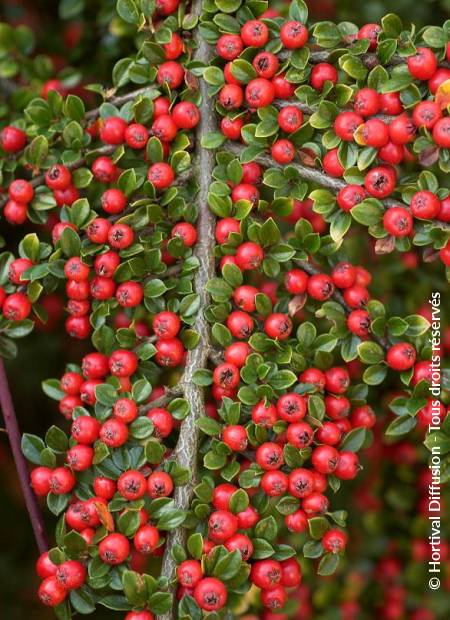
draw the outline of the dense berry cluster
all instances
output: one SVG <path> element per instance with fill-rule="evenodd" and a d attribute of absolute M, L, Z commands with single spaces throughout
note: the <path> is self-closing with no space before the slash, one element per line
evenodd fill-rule
<path fill-rule="evenodd" d="M 142 30 L 138 58 L 130 58 L 126 76 L 113 75 L 115 91 L 132 81 L 145 86 L 118 97 L 104 91 L 105 103 L 86 114 L 84 102 L 52 81 L 43 84 L 42 98 L 29 102 L 23 122 L 2 129 L 2 149 L 17 163 L 2 204 L 9 224 L 24 224 L 28 218 L 38 231 L 23 238 L 18 258 L 4 253 L 0 296 L 6 337 L 22 337 L 32 328 L 31 313 L 43 319 L 39 296 L 57 290 L 65 294 L 68 336 L 93 342 L 78 364 L 69 364 L 60 378 L 44 382 L 44 391 L 57 402 L 67 428 L 51 427 L 44 440 L 25 434 L 22 451 L 37 467 L 31 472 L 31 486 L 59 519 L 53 548 L 39 557 L 37 565 L 42 603 L 56 608 L 59 620 L 69 620 L 72 612 L 93 613 L 96 604 L 127 613 L 126 620 L 151 620 L 155 615 L 199 619 L 206 612 L 235 613 L 244 594 L 259 589 L 256 607 L 262 619 L 284 618 L 289 593 L 299 590 L 304 562 L 313 561 L 320 575 L 332 575 L 347 545 L 346 512 L 335 508 L 334 493 L 362 470 L 357 452 L 370 446 L 377 418 L 369 386 L 381 385 L 391 368 L 409 390 L 392 409 L 397 416 L 387 430 L 396 435 L 427 424 L 436 412 L 422 395 L 430 380 L 428 320 L 422 316 L 388 317 L 383 304 L 368 293 L 373 274 L 353 260 L 344 243 L 352 218 L 366 225 L 387 251 L 409 249 L 412 238 L 448 265 L 449 192 L 432 171 L 404 174 L 404 165 L 427 168 L 426 156 L 444 170 L 448 159 L 447 68 L 440 67 L 444 51 L 418 46 L 400 58 L 384 51 L 387 25 L 342 26 L 330 35 L 327 23 L 308 28 L 306 5 L 298 0 L 281 12 L 253 4 L 226 13 L 197 1 L 192 8 L 171 0 L 158 0 L 154 15 L 135 15 L 130 3 L 118 1 L 119 16 Z"/>

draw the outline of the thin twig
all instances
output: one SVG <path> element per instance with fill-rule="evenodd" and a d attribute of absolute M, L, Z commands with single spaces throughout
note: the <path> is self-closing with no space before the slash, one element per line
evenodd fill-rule
<path fill-rule="evenodd" d="M 27 464 L 21 449 L 21 436 L 5 369 L 3 360 L 0 356 L 0 405 L 2 410 L 4 421 L 10 444 L 26 506 L 31 522 L 37 546 L 40 553 L 44 553 L 48 548 L 48 542 L 42 513 L 36 497 L 31 487 L 30 482 Z"/>
<path fill-rule="evenodd" d="M 87 161 L 87 157 L 95 152 L 96 156 L 106 155 L 111 155 L 117 148 L 117 146 L 107 145 L 102 147 L 89 149 L 86 153 L 86 155 L 70 163 L 65 166 L 71 171 L 75 170 L 85 165 Z M 29 180 L 32 187 L 36 187 L 40 185 L 45 183 L 45 174 L 41 174 Z M 0 200 L 0 209 L 4 206 L 9 199 L 9 195 L 7 195 Z"/>
<path fill-rule="evenodd" d="M 296 162 L 292 162 L 287 165 L 296 170 L 303 180 L 314 183 L 322 187 L 337 193 L 349 184 L 344 179 L 332 177 L 317 169 Z M 275 161 L 268 154 L 260 154 L 255 157 L 255 161 L 266 167 L 277 168 L 282 170 L 286 168 L 286 164 L 280 164 Z M 397 200 L 387 198 L 379 201 L 385 209 L 401 206 L 409 211 L 409 206 Z M 240 157 L 245 148 L 241 145 L 233 143 L 227 143 L 227 151 L 232 153 L 238 157 Z M 427 220 L 426 223 L 429 223 L 446 231 L 450 231 L 450 224 L 448 223 L 436 220 Z"/>
<path fill-rule="evenodd" d="M 152 409 L 165 406 L 174 398 L 181 396 L 183 394 L 184 386 L 184 382 L 182 378 L 175 386 L 169 388 L 165 388 L 164 394 L 156 399 L 145 404 L 139 407 L 139 415 L 143 415 Z"/>

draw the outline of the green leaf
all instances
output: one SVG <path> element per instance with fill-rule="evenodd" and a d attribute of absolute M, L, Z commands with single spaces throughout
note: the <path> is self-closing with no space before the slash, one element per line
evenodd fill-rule
<path fill-rule="evenodd" d="M 68 447 L 68 439 L 65 433 L 59 427 L 52 425 L 48 430 L 45 437 L 45 441 L 48 447 L 57 452 L 65 452 Z"/>
<path fill-rule="evenodd" d="M 134 0 L 117 0 L 116 7 L 117 12 L 122 19 L 127 22 L 133 24 L 137 25 L 140 21 L 140 15 L 138 9 Z"/>
<path fill-rule="evenodd" d="M 426 28 L 422 35 L 424 40 L 430 47 L 437 48 L 442 48 L 446 46 L 447 42 L 447 38 L 442 28 L 435 26 L 431 26 Z"/>
<path fill-rule="evenodd" d="M 198 426 L 202 432 L 208 435 L 213 436 L 220 435 L 222 429 L 222 425 L 218 422 L 212 418 L 205 416 L 201 416 L 203 417 L 198 418 L 196 422 L 196 426 Z"/>
<path fill-rule="evenodd" d="M 412 416 L 406 414 L 402 415 L 391 422 L 385 432 L 386 435 L 393 436 L 404 435 L 411 431 L 416 425 L 416 419 Z"/>
<path fill-rule="evenodd" d="M 248 507 L 249 503 L 249 497 L 244 489 L 238 489 L 231 497 L 229 507 L 230 511 L 234 514 L 244 511 Z"/>
<path fill-rule="evenodd" d="M 205 369 L 197 369 L 194 373 L 192 380 L 196 385 L 205 387 L 211 385 L 213 381 L 213 375 L 212 371 Z"/>
<path fill-rule="evenodd" d="M 257 75 L 256 71 L 251 63 L 244 59 L 239 58 L 235 60 L 231 63 L 231 73 L 239 82 L 246 83 L 255 78 Z"/>
<path fill-rule="evenodd" d="M 255 534 L 258 538 L 262 538 L 270 542 L 274 541 L 276 538 L 278 533 L 278 529 L 276 521 L 274 517 L 271 515 L 258 522 L 255 528 Z"/>
<path fill-rule="evenodd" d="M 377 364 L 367 367 L 363 374 L 363 381 L 368 385 L 377 385 L 381 384 L 384 380 L 386 376 L 387 372 L 387 365 Z"/>
<path fill-rule="evenodd" d="M 322 576 L 326 576 L 331 575 L 335 572 L 339 563 L 339 557 L 337 554 L 327 553 L 321 560 L 318 567 L 318 574 Z"/>
<path fill-rule="evenodd" d="M 309 519 L 308 522 L 309 531 L 312 538 L 316 540 L 321 540 L 326 532 L 330 529 L 330 525 L 328 521 L 325 517 L 314 517 Z"/>
<path fill-rule="evenodd" d="M 85 589 L 81 588 L 77 590 L 72 590 L 70 593 L 70 600 L 71 604 L 76 611 L 83 615 L 87 615 L 93 613 L 95 610 L 95 605 L 93 597 Z"/>
<path fill-rule="evenodd" d="M 41 464 L 40 456 L 41 452 L 45 448 L 45 444 L 42 439 L 35 435 L 25 433 L 22 438 L 21 445 L 22 452 L 27 459 L 31 462 L 37 465 Z"/>
<path fill-rule="evenodd" d="M 190 554 L 193 558 L 200 560 L 202 556 L 203 552 L 203 536 L 199 533 L 195 533 L 188 537 L 187 543 L 187 547 Z"/>
<path fill-rule="evenodd" d="M 213 570 L 213 575 L 219 577 L 221 581 L 226 581 L 236 576 L 239 571 L 241 567 L 242 562 L 242 558 L 239 550 L 236 550 L 231 553 L 229 553 L 218 561 Z"/>
<path fill-rule="evenodd" d="M 339 447 L 340 449 L 352 452 L 358 452 L 362 448 L 365 443 L 366 439 L 368 435 L 367 429 L 361 427 L 359 428 L 355 428 L 350 431 L 346 434 Z"/>
<path fill-rule="evenodd" d="M 359 344 L 357 348 L 359 357 L 363 363 L 370 364 L 377 364 L 384 359 L 384 354 L 383 350 L 380 345 L 372 341 L 367 341 Z"/>

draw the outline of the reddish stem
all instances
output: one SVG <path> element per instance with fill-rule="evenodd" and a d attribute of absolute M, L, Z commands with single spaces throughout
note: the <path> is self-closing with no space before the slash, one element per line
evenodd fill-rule
<path fill-rule="evenodd" d="M 3 414 L 4 421 L 19 478 L 20 483 L 24 497 L 27 510 L 29 514 L 37 545 L 41 554 L 48 549 L 48 542 L 45 527 L 41 510 L 36 497 L 31 488 L 27 464 L 21 449 L 21 436 L 13 404 L 7 376 L 5 371 L 3 359 L 0 356 L 0 404 Z"/>

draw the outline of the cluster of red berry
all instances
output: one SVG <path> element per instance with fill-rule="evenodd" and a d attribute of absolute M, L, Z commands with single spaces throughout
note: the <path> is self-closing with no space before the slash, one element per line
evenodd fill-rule
<path fill-rule="evenodd" d="M 437 147 L 444 149 L 450 148 L 450 118 L 445 115 L 446 104 L 438 100 L 440 89 L 450 78 L 450 69 L 438 66 L 437 55 L 429 48 L 417 47 L 415 54 L 407 58 L 408 70 L 414 80 L 427 83 L 427 93 L 433 98 L 425 98 L 406 111 L 399 91 L 381 93 L 373 88 L 365 87 L 355 90 L 353 98 L 353 110 L 339 111 L 332 127 L 341 142 L 354 142 L 358 145 L 374 149 L 379 162 L 366 173 L 363 184 L 348 183 L 337 193 L 337 204 L 345 213 L 369 197 L 384 201 L 398 190 L 399 180 L 395 165 L 416 161 L 416 155 L 409 147 L 416 139 L 421 128 L 430 136 Z M 256 20 L 247 21 L 242 27 L 239 34 L 221 34 L 216 45 L 217 54 L 226 62 L 223 69 L 225 83 L 219 92 L 218 99 L 223 116 L 221 123 L 222 134 L 230 140 L 247 142 L 242 129 L 263 117 L 260 112 L 265 108 L 273 111 L 273 105 L 278 111 L 277 124 L 282 136 L 271 140 L 270 152 L 274 161 L 282 165 L 287 165 L 300 155 L 297 142 L 290 139 L 304 124 L 304 116 L 295 94 L 296 86 L 287 80 L 281 69 L 286 52 L 303 48 L 308 43 L 309 35 L 305 25 L 297 21 L 285 21 L 275 36 L 264 20 L 279 17 L 275 10 L 269 9 Z M 424 190 L 414 193 L 408 207 L 401 203 L 387 206 L 383 221 L 384 229 L 394 237 L 410 237 L 414 232 L 414 220 L 437 220 L 444 223 L 450 222 L 450 198 L 441 199 L 432 192 Z M 315 91 L 322 92 L 326 85 L 336 85 L 340 76 L 334 65 L 323 61 L 313 65 L 309 75 L 309 83 Z M 323 170 L 332 177 L 343 177 L 346 171 L 339 157 L 339 147 L 332 147 L 322 157 Z M 251 64 L 258 77 L 244 83 L 236 77 L 233 62 L 240 58 L 248 58 L 247 50 L 251 50 Z M 381 28 L 378 24 L 367 24 L 359 30 L 356 38 L 370 41 L 369 50 L 375 51 Z M 450 265 L 450 244 L 440 250 L 440 256 L 445 265 Z M 270 51 L 259 51 L 270 43 L 281 49 L 278 56 Z M 450 58 L 450 45 L 447 45 L 447 58 Z"/>

